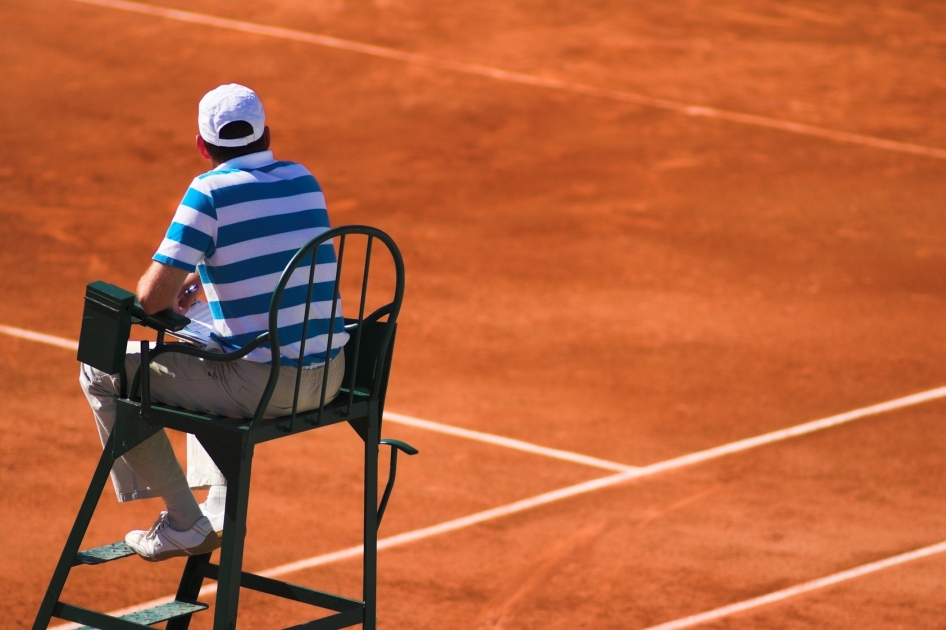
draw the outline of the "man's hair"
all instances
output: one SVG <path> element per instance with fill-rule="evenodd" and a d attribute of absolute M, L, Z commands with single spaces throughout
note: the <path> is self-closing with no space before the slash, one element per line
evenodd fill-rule
<path fill-rule="evenodd" d="M 235 158 L 252 153 L 267 150 L 268 146 L 265 136 L 261 136 L 258 140 L 244 146 L 234 147 L 223 147 L 211 144 L 205 140 L 204 143 L 209 154 L 217 162 L 222 163 Z M 227 124 L 220 129 L 219 135 L 221 139 L 233 139 L 242 138 L 253 134 L 252 126 L 246 121 L 234 121 Z"/>

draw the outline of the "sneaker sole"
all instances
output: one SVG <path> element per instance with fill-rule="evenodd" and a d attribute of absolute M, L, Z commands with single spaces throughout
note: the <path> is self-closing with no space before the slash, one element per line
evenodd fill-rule
<path fill-rule="evenodd" d="M 159 562 L 176 557 L 183 557 L 195 555 L 199 555 L 212 552 L 220 547 L 222 535 L 212 531 L 206 538 L 203 543 L 195 547 L 186 550 L 182 549 L 175 549 L 153 556 L 145 556 L 138 553 L 139 557 L 148 562 Z"/>
<path fill-rule="evenodd" d="M 187 555 L 200 555 L 209 553 L 221 547 L 222 539 L 222 535 L 212 531 L 207 537 L 203 543 L 197 547 L 187 550 Z"/>

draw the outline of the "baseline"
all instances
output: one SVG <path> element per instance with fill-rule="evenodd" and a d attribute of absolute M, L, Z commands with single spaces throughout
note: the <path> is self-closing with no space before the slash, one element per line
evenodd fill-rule
<path fill-rule="evenodd" d="M 78 342 L 59 337 L 10 326 L 0 325 L 0 333 L 15 337 L 46 344 L 67 349 L 78 350 Z"/>
<path fill-rule="evenodd" d="M 646 630 L 676 630 L 687 628 L 782 600 L 895 566 L 944 552 L 946 548 L 946 541 L 877 561 L 761 596 L 705 612 L 647 628 Z"/>
<path fill-rule="evenodd" d="M 143 4 L 126 0 L 71 0 L 76 2 L 191 23 L 309 43 L 336 49 L 520 84 L 551 89 L 624 102 L 671 111 L 684 115 L 710 118 L 846 143 L 946 160 L 946 149 L 931 147 L 861 134 L 831 129 L 793 121 L 652 97 L 632 92 L 610 89 L 471 63 L 443 59 L 423 54 L 406 52 L 391 48 L 281 27 L 269 26 L 164 7 Z"/>
<path fill-rule="evenodd" d="M 475 525 L 623 483 L 663 472 L 682 468 L 779 441 L 812 433 L 874 415 L 946 397 L 946 386 L 813 421 L 785 429 L 723 445 L 601 478 L 584 482 L 467 516 L 385 538 L 378 541 L 378 550 L 395 547 L 466 528 Z M 360 556 L 364 550 L 362 544 L 334 552 L 282 565 L 260 572 L 263 577 L 274 577 Z M 128 614 L 170 601 L 174 596 L 168 596 L 107 614 L 114 616 Z M 200 597 L 216 593 L 216 584 L 209 584 L 201 589 Z M 73 623 L 54 627 L 50 630 L 72 630 L 79 627 Z M 884 565 L 873 570 L 880 570 L 888 565 Z"/>

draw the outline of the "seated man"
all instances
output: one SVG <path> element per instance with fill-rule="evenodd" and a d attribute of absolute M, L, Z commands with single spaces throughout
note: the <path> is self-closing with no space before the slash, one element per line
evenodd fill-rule
<path fill-rule="evenodd" d="M 274 160 L 262 105 L 254 91 L 232 83 L 206 93 L 199 105 L 197 148 L 213 169 L 193 179 L 151 264 L 139 282 L 137 292 L 143 308 L 151 314 L 171 307 L 183 314 L 194 301 L 198 281 L 203 287 L 213 314 L 212 350 L 228 352 L 242 347 L 267 330 L 270 299 L 283 269 L 301 246 L 330 228 L 324 197 L 316 180 L 301 164 Z M 119 502 L 162 496 L 167 507 L 148 531 L 138 530 L 129 533 L 124 541 L 145 560 L 158 561 L 171 557 L 206 553 L 219 546 L 227 481 L 194 436 L 188 435 L 188 474 L 186 479 L 163 430 L 117 460 L 110 474 Z M 229 417 L 252 417 L 269 377 L 272 361 L 281 361 L 281 375 L 265 416 L 272 417 L 290 414 L 297 371 L 302 309 L 293 307 L 305 302 L 307 293 L 290 289 L 308 283 L 308 268 L 291 280 L 280 307 L 280 348 L 272 352 L 267 344 L 250 352 L 244 359 L 228 362 L 207 361 L 176 353 L 161 354 L 150 366 L 152 401 Z M 298 407 L 302 411 L 319 407 L 325 362 L 329 363 L 326 400 L 336 397 L 345 371 L 343 347 L 347 340 L 339 303 L 334 324 L 333 349 L 326 348 L 333 296 L 315 296 L 310 315 Z M 114 426 L 120 379 L 83 364 L 79 379 L 93 410 L 103 446 Z M 316 275 L 334 278 L 335 253 L 331 241 L 318 249 Z M 140 354 L 131 350 L 126 356 L 125 370 L 130 382 L 140 362 Z M 206 503 L 198 504 L 190 488 L 211 486 Z"/>

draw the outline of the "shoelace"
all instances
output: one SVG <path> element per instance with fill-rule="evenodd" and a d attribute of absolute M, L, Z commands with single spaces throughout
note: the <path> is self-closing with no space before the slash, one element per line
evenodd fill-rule
<path fill-rule="evenodd" d="M 168 511 L 162 511 L 157 519 L 144 537 L 146 539 L 153 540 L 158 532 L 168 526 Z"/>

